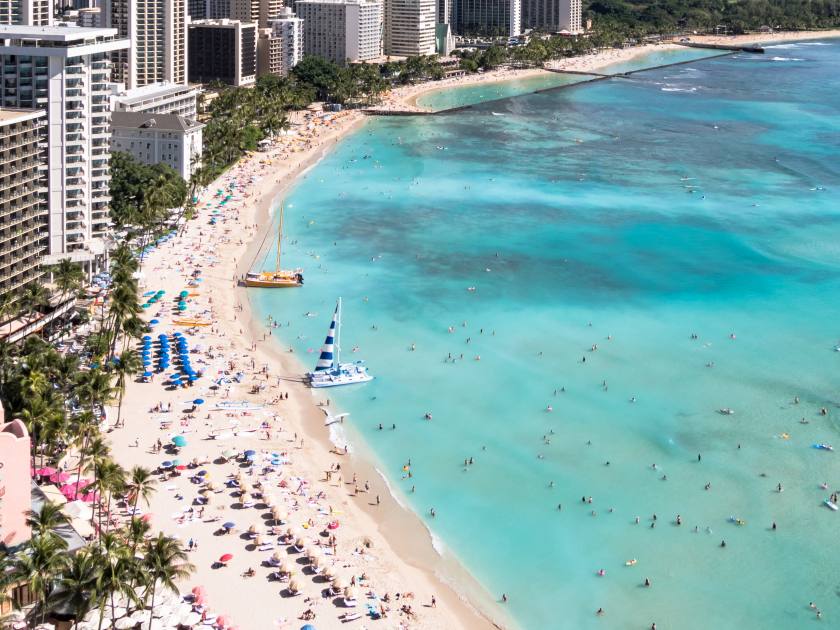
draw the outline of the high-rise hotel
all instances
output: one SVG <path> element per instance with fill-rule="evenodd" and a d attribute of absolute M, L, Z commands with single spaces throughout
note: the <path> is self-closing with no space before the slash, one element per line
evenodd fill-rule
<path fill-rule="evenodd" d="M 130 48 L 116 52 L 113 57 L 114 64 L 112 77 L 115 82 L 124 83 L 126 88 L 130 89 L 156 83 L 166 82 L 184 85 L 187 81 L 187 23 L 188 17 L 187 0 L 105 0 L 104 6 L 103 25 L 117 30 L 119 37 L 130 40 Z"/>
<path fill-rule="evenodd" d="M 109 214 L 110 111 L 109 106 L 110 54 L 128 47 L 128 40 L 119 38 L 115 29 L 93 29 L 77 27 L 10 26 L 4 24 L 0 29 L 0 103 L 4 107 L 44 110 L 47 116 L 45 197 L 48 233 L 46 263 L 51 264 L 68 257 L 92 271 L 104 265 L 110 223 Z"/>

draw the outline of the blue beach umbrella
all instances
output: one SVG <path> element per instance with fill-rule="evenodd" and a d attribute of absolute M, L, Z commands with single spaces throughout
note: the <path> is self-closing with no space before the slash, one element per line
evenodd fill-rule
<path fill-rule="evenodd" d="M 152 319 L 150 322 L 151 325 L 155 325 L 159 323 L 159 320 L 157 319 Z"/>
<path fill-rule="evenodd" d="M 180 435 L 173 437 L 171 441 L 176 446 L 180 448 L 180 447 L 184 447 L 187 445 L 187 441 L 185 437 Z"/>
<path fill-rule="evenodd" d="M 227 522 L 223 524 L 223 528 L 226 529 L 232 529 L 235 527 L 235 523 L 231 522 Z"/>
<path fill-rule="evenodd" d="M 166 461 L 161 462 L 161 467 L 164 468 L 169 468 L 173 466 L 173 462 L 168 460 L 164 460 Z"/>
<path fill-rule="evenodd" d="M 253 450 L 249 449 L 249 450 L 244 451 L 244 455 L 247 456 L 255 455 L 257 451 Z"/>
<path fill-rule="evenodd" d="M 198 405 L 204 404 L 205 401 L 203 399 L 199 398 L 193 400 L 193 404 Z"/>
<path fill-rule="evenodd" d="M 143 371 L 143 377 L 148 378 L 154 375 L 153 374 L 153 373 L 149 371 L 145 371 L 144 373 Z"/>
<path fill-rule="evenodd" d="M 142 338 L 143 341 L 149 341 L 153 338 L 149 335 L 144 335 Z"/>

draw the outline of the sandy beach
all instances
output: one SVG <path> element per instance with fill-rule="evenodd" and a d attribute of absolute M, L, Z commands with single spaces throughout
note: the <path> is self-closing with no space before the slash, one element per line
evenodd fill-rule
<path fill-rule="evenodd" d="M 359 113 L 329 115 L 330 122 L 301 123 L 302 135 L 283 138 L 276 147 L 245 159 L 200 196 L 198 217 L 143 261 L 142 291 L 166 291 L 159 310 L 146 315 L 159 320 L 152 337 L 182 331 L 204 376 L 190 389 L 164 387 L 165 374 L 155 375 L 153 383 L 131 382 L 125 395 L 123 417 L 126 426 L 110 433 L 114 457 L 127 468 L 138 464 L 155 470 L 163 460 L 181 459 L 182 465 L 199 462 L 173 476 L 164 473 L 148 508 L 153 528 L 197 545 L 190 555 L 197 571 L 182 590 L 203 586 L 211 612 L 225 615 L 242 628 L 297 628 L 314 615 L 319 628 L 344 627 L 342 616 L 359 612 L 358 627 L 367 623 L 367 605 L 386 613 L 384 627 L 451 628 L 491 628 L 491 624 L 434 574 L 443 567 L 421 522 L 394 502 L 381 478 L 363 462 L 330 444 L 324 422 L 327 396 L 317 397 L 299 381 L 304 369 L 295 357 L 280 352 L 265 326 L 251 322 L 245 289 L 237 288 L 233 279 L 249 266 L 268 220 L 269 205 L 295 178 L 363 120 Z M 346 586 L 355 585 L 356 604 L 345 606 L 343 590 L 337 597 L 327 596 L 330 580 L 313 572 L 310 564 L 292 547 L 299 537 Z M 213 323 L 196 329 L 173 325 L 174 298 L 184 289 L 192 291 L 186 315 Z M 277 559 L 293 568 L 300 595 L 289 596 L 289 581 L 268 581 L 268 575 L 277 571 Z M 220 206 L 216 190 L 230 190 L 234 190 L 213 228 L 208 225 L 211 210 Z M 176 434 L 188 440 L 180 453 L 155 452 L 158 439 L 165 448 Z M 273 535 L 264 527 L 271 515 L 272 505 L 283 518 Z M 249 494 L 241 494 L 233 476 L 239 472 Z M 240 409 L 216 409 L 217 403 L 241 402 Z M 222 568 L 216 562 L 227 552 L 234 557 Z M 236 523 L 227 535 L 218 535 L 226 522 Z M 295 531 L 286 545 L 276 535 Z M 239 460 L 221 457 L 229 449 L 240 455 Z M 195 271 L 201 279 L 189 286 Z M 252 568 L 254 577 L 241 577 Z M 249 461 L 242 453 L 254 451 Z M 197 407 L 190 401 L 204 399 Z"/>
<path fill-rule="evenodd" d="M 358 449 L 348 453 L 330 442 L 324 415 L 340 413 L 328 405 L 329 394 L 314 393 L 299 380 L 306 366 L 271 337 L 284 335 L 283 327 L 253 320 L 247 291 L 235 282 L 250 266 L 269 227 L 271 203 L 346 135 L 364 124 L 362 113 L 296 113 L 294 133 L 280 138 L 271 149 L 248 156 L 200 195 L 197 217 L 143 260 L 141 291 L 166 291 L 161 303 L 145 312 L 146 320 L 159 319 L 151 337 L 182 331 L 202 377 L 190 389 L 165 387 L 166 373 L 156 374 L 152 383 L 131 382 L 125 394 L 122 416 L 125 426 L 109 433 L 114 458 L 127 468 L 138 464 L 153 469 L 177 456 L 182 464 L 199 463 L 173 474 L 163 472 L 147 511 L 154 529 L 198 545 L 189 553 L 197 571 L 181 591 L 203 585 L 209 607 L 242 628 L 297 628 L 311 619 L 318 628 L 369 627 L 368 607 L 387 616 L 375 626 L 425 628 L 484 628 L 513 625 L 499 605 L 451 557 L 439 557 L 422 522 L 394 500 L 382 478 Z M 497 82 L 546 72 L 503 70 L 392 90 L 385 101 L 385 108 L 413 109 L 420 94 L 474 83 Z M 605 51 L 557 62 L 556 69 L 592 71 L 674 43 Z M 840 36 L 840 31 L 773 34 L 701 40 L 713 43 L 740 43 Z M 192 329 L 175 325 L 174 299 L 183 289 L 191 293 L 185 315 L 210 324 Z M 158 439 L 164 447 L 178 434 L 188 441 L 178 454 L 156 449 Z M 325 570 L 345 582 L 335 595 L 327 595 L 331 584 Z M 269 580 L 285 563 L 295 575 Z M 234 556 L 222 567 L 216 562 L 226 552 Z M 359 612 L 360 618 L 345 622 L 341 616 Z M 300 595 L 288 592 L 293 580 Z M 235 525 L 222 535 L 227 521 Z M 303 551 L 293 549 L 300 538 Z M 315 566 L 306 556 L 319 558 Z M 251 568 L 254 577 L 242 577 Z"/>

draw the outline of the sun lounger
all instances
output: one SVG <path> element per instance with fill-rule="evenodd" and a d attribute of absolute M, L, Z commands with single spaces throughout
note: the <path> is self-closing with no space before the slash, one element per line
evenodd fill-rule
<path fill-rule="evenodd" d="M 264 551 L 273 550 L 276 546 L 272 543 L 265 543 L 261 545 L 258 548 L 259 551 Z"/>
<path fill-rule="evenodd" d="M 358 619 L 362 618 L 362 614 L 358 612 L 355 612 L 346 614 L 338 616 L 340 617 L 338 618 L 344 623 L 350 622 Z"/>

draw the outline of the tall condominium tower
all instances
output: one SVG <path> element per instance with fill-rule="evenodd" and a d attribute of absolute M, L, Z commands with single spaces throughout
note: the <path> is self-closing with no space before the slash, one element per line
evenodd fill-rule
<path fill-rule="evenodd" d="M 452 24 L 454 15 L 454 8 L 455 0 L 436 0 L 436 22 L 442 24 Z"/>
<path fill-rule="evenodd" d="M 44 199 L 43 179 L 46 174 L 46 166 L 40 145 L 45 131 L 46 116 L 43 110 L 2 108 L 0 112 L 0 296 L 18 289 L 41 276 L 40 259 L 46 247 L 47 233 L 46 210 Z"/>
<path fill-rule="evenodd" d="M 284 7 L 282 0 L 230 0 L 230 18 L 239 20 L 243 22 L 248 22 L 257 23 L 259 28 L 267 28 L 269 20 L 278 16 L 282 7 Z"/>
<path fill-rule="evenodd" d="M 47 265 L 69 257 L 93 270 L 105 263 L 106 245 L 105 239 L 110 225 L 109 213 L 110 113 L 109 103 L 110 54 L 128 47 L 128 40 L 118 38 L 116 30 L 73 27 L 0 26 L 0 99 L 2 106 L 47 110 L 46 159 L 47 163 L 46 198 L 48 220 Z"/>
<path fill-rule="evenodd" d="M 383 16 L 382 5 L 379 0 L 299 0 L 296 4 L 297 15 L 304 21 L 304 53 L 323 57 L 339 64 L 375 59 L 382 55 Z"/>
<path fill-rule="evenodd" d="M 461 35 L 516 36 L 521 33 L 521 22 L 522 0 L 459 0 L 455 3 L 454 18 L 455 25 L 454 32 Z"/>
<path fill-rule="evenodd" d="M 189 29 L 189 81 L 197 83 L 207 83 L 218 80 L 230 85 L 241 86 L 254 83 L 257 73 L 257 28 L 255 23 L 243 23 L 238 20 L 218 19 L 220 20 L 192 20 Z"/>
<path fill-rule="evenodd" d="M 435 53 L 435 26 L 437 9 L 436 0 L 384 0 L 384 40 L 383 44 L 384 54 L 398 56 L 430 55 Z"/>
<path fill-rule="evenodd" d="M 53 5 L 52 0 L 0 0 L 0 24 L 19 25 L 48 26 L 52 24 Z"/>
<path fill-rule="evenodd" d="M 165 81 L 183 85 L 187 80 L 187 0 L 105 0 L 105 12 L 102 23 L 106 26 L 117 29 L 119 36 L 130 40 L 131 44 L 128 50 L 119 51 L 114 54 L 113 81 L 124 83 L 128 89 Z"/>
<path fill-rule="evenodd" d="M 581 23 L 581 0 L 522 0 L 522 22 L 523 28 L 528 28 L 551 32 L 567 31 L 573 35 L 582 32 Z"/>
<path fill-rule="evenodd" d="M 269 20 L 269 28 L 261 29 L 258 44 L 258 53 L 257 68 L 259 76 L 270 74 L 278 76 L 286 76 L 289 72 L 303 57 L 303 20 L 295 16 L 291 9 L 285 6 L 280 9 L 279 17 Z"/>

